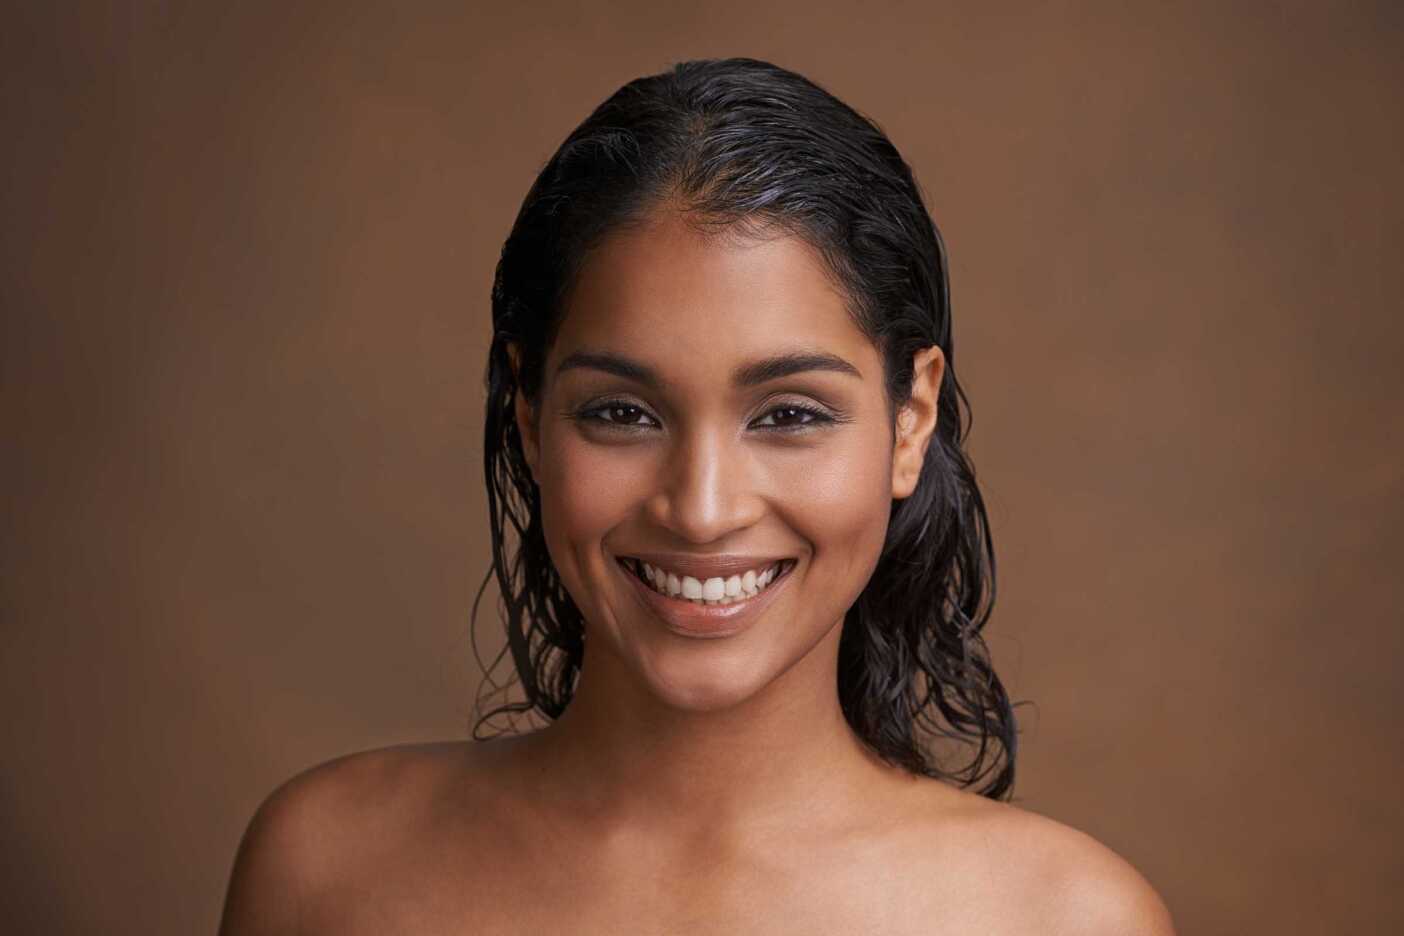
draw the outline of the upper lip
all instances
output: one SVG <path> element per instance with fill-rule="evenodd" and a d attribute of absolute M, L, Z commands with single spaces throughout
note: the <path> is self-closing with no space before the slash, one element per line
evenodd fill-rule
<path fill-rule="evenodd" d="M 715 577 L 724 578 L 743 573 L 748 570 L 755 570 L 758 574 L 777 562 L 791 557 L 777 555 L 731 554 L 704 555 L 675 553 L 633 553 L 619 557 L 637 559 L 668 572 L 691 576 L 700 580 Z"/>

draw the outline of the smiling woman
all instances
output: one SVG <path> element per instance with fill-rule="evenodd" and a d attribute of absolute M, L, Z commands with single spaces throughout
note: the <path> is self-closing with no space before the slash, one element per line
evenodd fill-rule
<path fill-rule="evenodd" d="M 838 703 L 835 680 L 841 620 L 868 584 L 884 543 L 893 499 L 911 493 L 936 417 L 935 396 L 943 371 L 939 349 L 927 353 L 908 407 L 909 427 L 894 444 L 881 355 L 861 330 L 809 244 L 790 234 L 724 241 L 699 235 L 683 211 L 665 204 L 647 220 L 603 240 L 582 270 L 542 371 L 542 385 L 515 395 L 515 426 L 530 470 L 550 566 L 575 601 L 591 662 L 572 691 L 571 709 L 589 711 L 593 694 L 631 692 L 675 710 L 741 713 L 743 703 L 790 689 L 800 679 L 821 681 L 827 692 L 810 696 L 812 716 Z M 996 717 L 1007 721 L 1007 703 L 998 695 Z M 732 637 L 703 645 L 685 637 Z"/>
<path fill-rule="evenodd" d="M 909 168 L 877 126 L 802 76 L 756 59 L 687 62 L 622 87 L 569 136 L 532 185 L 502 252 L 494 285 L 484 453 L 496 579 L 511 661 L 525 697 L 482 714 L 537 713 L 547 724 L 536 731 L 354 754 L 295 777 L 264 802 L 241 846 L 226 908 L 224 932 L 1170 933 L 1169 919 L 1154 892 L 1125 862 L 1081 833 L 1005 804 L 1015 775 L 1013 711 L 980 637 L 994 599 L 994 559 L 980 494 L 962 443 L 969 415 L 955 375 L 945 253 Z"/>

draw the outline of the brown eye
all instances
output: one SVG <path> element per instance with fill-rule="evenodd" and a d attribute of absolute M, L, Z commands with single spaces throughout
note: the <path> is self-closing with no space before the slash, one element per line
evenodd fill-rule
<path fill-rule="evenodd" d="M 776 424 L 781 426 L 804 424 L 810 416 L 807 412 L 793 407 L 782 407 L 771 412 L 775 418 Z"/>
<path fill-rule="evenodd" d="M 642 410 L 637 407 L 625 405 L 608 406 L 605 410 L 609 417 L 609 421 L 621 424 L 636 424 L 643 414 Z"/>
<path fill-rule="evenodd" d="M 622 431 L 638 431 L 657 427 L 657 420 L 643 407 L 624 401 L 607 401 L 578 411 L 575 415 L 577 419 Z M 837 422 L 840 418 L 813 407 L 796 404 L 787 404 L 773 407 L 752 426 L 773 432 L 797 432 L 816 428 L 822 425 Z"/>
<path fill-rule="evenodd" d="M 760 428 L 782 431 L 791 431 L 805 429 L 821 424 L 835 422 L 834 418 L 822 411 L 812 407 L 791 404 L 774 407 L 770 410 L 755 424 Z"/>
<path fill-rule="evenodd" d="M 582 410 L 576 415 L 582 420 L 622 430 L 634 430 L 650 428 L 653 419 L 649 413 L 641 407 L 624 401 L 609 401 Z"/>

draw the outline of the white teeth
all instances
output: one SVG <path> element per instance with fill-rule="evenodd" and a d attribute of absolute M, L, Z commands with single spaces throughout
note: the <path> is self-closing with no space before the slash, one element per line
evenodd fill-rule
<path fill-rule="evenodd" d="M 773 581 L 778 574 L 780 563 L 775 564 L 759 573 L 754 570 L 725 578 L 717 577 L 700 580 L 692 576 L 680 576 L 635 559 L 636 567 L 644 578 L 659 592 L 668 595 L 711 605 L 723 605 L 741 601 L 756 595 Z"/>

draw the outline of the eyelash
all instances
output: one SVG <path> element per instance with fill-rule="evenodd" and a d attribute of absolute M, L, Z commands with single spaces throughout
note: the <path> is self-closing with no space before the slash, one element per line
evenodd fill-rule
<path fill-rule="evenodd" d="M 643 431 L 653 427 L 636 424 L 615 422 L 597 415 L 616 409 L 632 410 L 649 418 L 655 418 L 644 408 L 626 400 L 607 400 L 579 410 L 575 415 L 577 419 L 602 425 L 612 430 L 629 433 Z M 773 407 L 766 411 L 762 417 L 770 416 L 780 411 L 792 411 L 808 417 L 807 421 L 786 426 L 773 426 L 759 427 L 766 431 L 788 434 L 802 432 L 822 425 L 840 422 L 841 418 L 811 405 L 795 403 L 784 403 Z"/>

